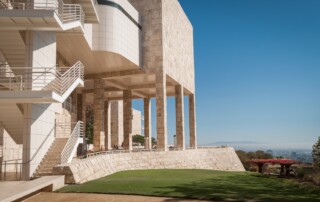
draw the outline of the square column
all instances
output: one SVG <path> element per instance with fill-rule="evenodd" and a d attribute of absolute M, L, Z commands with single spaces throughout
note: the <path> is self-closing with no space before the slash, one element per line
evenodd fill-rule
<path fill-rule="evenodd" d="M 185 148 L 185 137 L 184 118 L 184 101 L 183 88 L 181 85 L 177 85 L 176 87 L 175 85 L 175 100 L 176 118 L 176 140 L 177 148 L 184 150 Z"/>
<path fill-rule="evenodd" d="M 81 121 L 83 120 L 83 116 L 85 116 L 85 114 L 83 114 L 84 107 L 83 104 L 83 94 L 77 94 L 76 97 L 77 95 L 76 104 L 77 110 L 77 114 L 76 121 Z"/>
<path fill-rule="evenodd" d="M 110 101 L 111 107 L 110 105 L 111 111 L 111 118 L 110 116 L 111 122 L 111 145 L 113 149 L 117 149 L 118 147 L 123 145 L 123 102 L 122 100 L 120 101 Z"/>
<path fill-rule="evenodd" d="M 81 100 L 82 102 L 78 104 L 80 105 L 81 103 L 81 111 L 77 113 L 81 113 L 82 114 L 78 116 L 80 119 L 77 120 L 82 120 L 83 124 L 83 129 L 85 136 L 84 134 L 84 138 L 86 138 L 86 121 L 87 123 L 86 116 L 86 94 L 84 93 L 82 94 L 80 94 L 79 97 L 81 96 Z"/>
<path fill-rule="evenodd" d="M 166 84 L 166 76 L 164 72 L 160 71 L 156 73 L 156 109 L 157 115 L 156 113 L 157 127 L 157 149 L 163 149 L 166 151 L 168 150 L 167 145 L 167 105 Z"/>
<path fill-rule="evenodd" d="M 191 95 L 189 95 L 189 122 L 190 140 L 190 147 L 196 149 L 197 147 L 197 141 L 196 124 L 196 112 L 195 99 L 195 95 L 193 94 Z"/>
<path fill-rule="evenodd" d="M 124 144 L 123 146 L 125 150 L 132 150 L 132 109 L 132 94 L 131 90 L 124 90 L 123 93 L 123 124 L 124 140 Z"/>
<path fill-rule="evenodd" d="M 106 149 L 104 144 L 105 142 L 104 123 L 104 81 L 101 79 L 97 79 L 95 80 L 94 81 L 94 135 L 93 139 L 94 147 L 94 151 L 98 151 Z"/>
<path fill-rule="evenodd" d="M 105 130 L 105 148 L 106 150 L 110 150 L 112 149 L 111 144 L 111 106 L 110 108 L 111 103 L 109 101 L 105 101 L 104 106 L 105 108 L 104 113 L 105 111 L 105 116 L 104 121 L 105 121 L 104 125 L 105 129 L 104 132 Z"/>
<path fill-rule="evenodd" d="M 152 145 L 151 128 L 151 99 L 149 98 L 145 98 L 144 101 L 144 133 L 145 149 L 152 149 Z"/>

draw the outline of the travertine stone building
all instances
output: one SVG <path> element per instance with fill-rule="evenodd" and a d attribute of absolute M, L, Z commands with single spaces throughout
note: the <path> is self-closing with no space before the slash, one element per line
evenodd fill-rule
<path fill-rule="evenodd" d="M 16 148 L 9 154 L 19 162 L 12 165 L 18 170 L 22 170 L 23 179 L 27 180 L 34 176 L 52 174 L 52 166 L 70 162 L 76 153 L 78 144 L 82 143 L 86 124 L 86 106 L 91 103 L 94 107 L 94 151 L 113 150 L 113 145 L 122 145 L 127 150 L 132 150 L 132 136 L 142 129 L 134 118 L 143 116 L 132 109 L 132 99 L 140 99 L 144 104 L 144 121 L 145 149 L 151 149 L 151 127 L 156 124 L 157 149 L 167 151 L 167 96 L 176 97 L 176 123 L 177 147 L 183 150 L 187 147 L 196 148 L 196 118 L 193 41 L 193 27 L 177 0 L 0 0 L 0 135 L 0 148 Z M 184 126 L 184 96 L 189 98 L 189 124 Z M 156 123 L 151 123 L 151 98 L 156 98 Z M 9 149 L 1 149 L 0 160 L 12 160 L 8 153 Z M 186 146 L 184 138 L 188 135 L 190 141 Z M 185 134 L 185 127 L 189 127 L 190 134 Z"/>

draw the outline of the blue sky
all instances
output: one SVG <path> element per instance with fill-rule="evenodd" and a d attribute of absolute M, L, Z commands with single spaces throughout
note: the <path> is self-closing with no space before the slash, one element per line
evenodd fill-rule
<path fill-rule="evenodd" d="M 273 144 L 293 145 L 310 148 L 320 134 L 320 0 L 192 0 L 179 0 L 193 25 L 194 31 L 196 82 L 198 141 L 200 145 L 226 141 L 250 141 Z M 169 143 L 172 143 L 172 137 L 175 132 L 175 121 L 174 98 L 169 98 L 168 103 L 168 129 Z M 155 123 L 155 101 L 153 101 L 153 123 Z M 141 109 L 142 103 L 136 102 L 134 106 Z M 153 124 L 153 137 L 157 133 Z M 186 127 L 186 136 L 188 133 L 188 127 Z M 187 107 L 185 112 L 187 118 Z"/>

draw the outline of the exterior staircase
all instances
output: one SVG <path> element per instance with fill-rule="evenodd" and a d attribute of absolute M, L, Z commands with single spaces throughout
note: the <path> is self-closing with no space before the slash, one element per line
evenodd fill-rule
<path fill-rule="evenodd" d="M 56 138 L 56 139 L 38 167 L 34 175 L 34 177 L 48 176 L 52 175 L 54 166 L 71 162 L 77 150 L 78 145 L 83 142 L 83 124 L 80 120 L 73 129 L 69 138 Z M 59 133 L 65 133 L 63 132 L 62 132 L 58 130 Z"/>
<path fill-rule="evenodd" d="M 68 138 L 57 138 L 50 149 L 49 150 L 39 166 L 34 176 L 37 177 L 52 175 L 53 167 L 60 164 L 61 162 L 61 152 L 64 148 L 68 140 Z"/>
<path fill-rule="evenodd" d="M 77 62 L 70 68 L 60 68 L 52 67 L 48 68 L 44 67 L 35 68 L 25 67 L 16 67 L 0 66 L 0 97 L 2 98 L 1 102 L 12 103 L 51 103 L 58 102 L 63 103 L 78 86 L 84 87 L 84 67 L 81 62 Z M 16 73 L 20 73 L 17 76 Z"/>

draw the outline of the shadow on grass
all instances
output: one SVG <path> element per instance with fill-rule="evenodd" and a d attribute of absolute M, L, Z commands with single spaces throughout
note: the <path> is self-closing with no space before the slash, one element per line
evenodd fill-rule
<path fill-rule="evenodd" d="M 168 188 L 172 191 L 163 191 L 162 187 L 157 187 L 160 191 L 156 192 L 156 195 L 165 196 L 170 196 L 179 195 L 185 198 L 189 198 L 216 201 L 232 201 L 269 202 L 309 202 L 320 202 L 320 190 L 308 190 L 308 188 L 302 188 L 295 184 L 284 181 L 280 181 L 277 179 L 273 179 L 249 175 L 236 176 L 236 181 L 233 175 L 229 176 L 226 176 L 220 179 L 216 178 L 198 181 L 190 183 L 177 185 L 170 187 L 165 187 L 167 190 Z M 172 202 L 179 201 L 179 199 L 175 199 L 171 200 L 167 200 L 167 202 Z"/>

